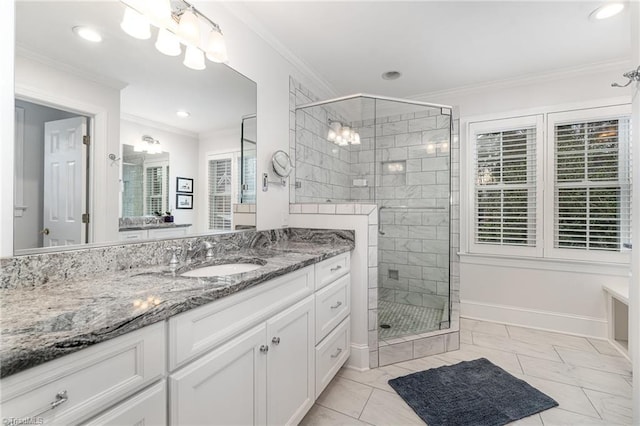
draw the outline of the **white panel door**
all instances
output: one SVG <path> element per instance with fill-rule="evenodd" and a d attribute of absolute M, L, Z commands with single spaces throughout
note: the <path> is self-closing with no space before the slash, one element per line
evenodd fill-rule
<path fill-rule="evenodd" d="M 281 425 L 298 424 L 313 404 L 315 399 L 315 376 L 314 367 L 315 363 L 314 312 L 314 296 L 310 296 L 267 321 L 267 332 L 269 348 L 267 360 L 267 424 L 272 425 Z"/>
<path fill-rule="evenodd" d="M 43 247 L 79 244 L 85 241 L 85 226 L 82 222 L 83 207 L 85 203 L 86 169 L 83 159 L 86 158 L 83 138 L 86 134 L 86 117 L 76 117 L 68 119 L 53 121 L 45 123 L 44 160 L 44 181 L 43 224 Z"/>
<path fill-rule="evenodd" d="M 243 425 L 264 425 L 266 420 L 266 371 L 267 353 L 259 348 L 264 347 L 266 327 L 263 323 L 174 373 L 169 377 L 170 389 L 170 424 L 178 426 L 195 425 L 222 426 Z"/>

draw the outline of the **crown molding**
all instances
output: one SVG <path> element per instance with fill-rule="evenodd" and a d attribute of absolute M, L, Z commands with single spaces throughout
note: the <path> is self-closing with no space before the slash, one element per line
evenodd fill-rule
<path fill-rule="evenodd" d="M 105 86 L 118 90 L 121 90 L 128 86 L 128 83 L 109 77 L 93 73 L 83 70 L 41 54 L 30 50 L 21 45 L 16 45 L 15 51 L 16 57 L 21 57 L 36 62 L 65 73 Z"/>
<path fill-rule="evenodd" d="M 141 117 L 131 114 L 121 112 L 120 116 L 121 120 L 127 121 L 131 123 L 143 126 L 150 127 L 155 129 L 172 133 L 183 136 L 189 137 L 198 140 L 199 136 L 197 133 L 169 125 L 145 118 Z"/>
<path fill-rule="evenodd" d="M 314 71 L 309 65 L 296 55 L 265 27 L 246 6 L 238 2 L 222 2 L 219 4 L 232 14 L 237 19 L 243 23 L 270 46 L 287 61 L 311 81 L 321 93 L 317 93 L 327 98 L 337 97 L 338 93 L 334 87 L 321 75 Z"/>
<path fill-rule="evenodd" d="M 417 100 L 438 97 L 442 97 L 458 95 L 469 95 L 499 89 L 504 89 L 564 79 L 603 72 L 611 72 L 623 70 L 632 65 L 629 59 L 619 59 L 617 60 L 600 62 L 584 65 L 559 69 L 551 71 L 521 76 L 513 78 L 491 81 L 484 83 L 462 86 L 455 88 L 429 92 L 408 96 L 409 99 Z"/>

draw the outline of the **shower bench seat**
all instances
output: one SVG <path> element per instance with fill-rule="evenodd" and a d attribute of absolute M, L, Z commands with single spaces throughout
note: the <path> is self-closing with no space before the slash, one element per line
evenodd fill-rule
<path fill-rule="evenodd" d="M 603 288 L 606 294 L 607 300 L 608 339 L 611 343 L 628 357 L 628 325 L 629 285 L 627 284 L 616 283 L 603 285 Z"/>

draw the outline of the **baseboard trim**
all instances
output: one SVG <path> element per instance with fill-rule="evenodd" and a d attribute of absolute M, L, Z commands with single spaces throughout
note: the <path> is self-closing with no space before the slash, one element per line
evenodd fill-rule
<path fill-rule="evenodd" d="M 471 319 L 495 322 L 510 325 L 519 326 L 591 338 L 606 339 L 608 334 L 608 324 L 606 318 L 599 318 L 573 315 L 555 312 L 535 310 L 512 306 L 490 304 L 466 300 L 461 300 L 461 317 Z"/>
<path fill-rule="evenodd" d="M 368 345 L 353 344 L 352 342 L 351 347 L 351 352 L 350 356 L 343 367 L 353 369 L 359 371 L 364 371 L 369 369 L 369 349 Z"/>

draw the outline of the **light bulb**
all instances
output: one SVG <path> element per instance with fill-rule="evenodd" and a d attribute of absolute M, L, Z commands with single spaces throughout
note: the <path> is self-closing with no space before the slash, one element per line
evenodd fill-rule
<path fill-rule="evenodd" d="M 338 145 L 342 145 L 342 143 L 343 139 L 341 135 L 338 134 L 335 138 L 334 143 Z"/>
<path fill-rule="evenodd" d="M 328 132 L 327 139 L 328 141 L 333 142 L 334 142 L 337 136 L 336 132 L 332 129 L 331 128 Z"/>
<path fill-rule="evenodd" d="M 192 46 L 187 46 L 186 49 L 185 58 L 183 64 L 189 68 L 196 70 L 203 70 L 206 68 L 204 54 L 201 50 L 196 47 Z"/>
<path fill-rule="evenodd" d="M 179 23 L 177 31 L 177 35 L 182 39 L 188 44 L 195 46 L 199 45 L 200 41 L 200 28 L 199 21 L 196 15 L 191 11 L 187 9 L 180 17 Z"/>
<path fill-rule="evenodd" d="M 135 38 L 144 40 L 151 38 L 150 24 L 146 17 L 129 7 L 126 7 L 124 16 L 120 26 L 126 33 Z"/>
<path fill-rule="evenodd" d="M 152 23 L 160 28 L 168 27 L 171 23 L 171 9 L 170 0 L 146 0 L 145 5 L 146 14 L 149 18 Z"/>
<path fill-rule="evenodd" d="M 426 152 L 431 154 L 435 152 L 436 146 L 435 148 L 435 144 L 431 143 L 428 143 L 426 146 Z"/>
<path fill-rule="evenodd" d="M 158 32 L 157 40 L 155 44 L 156 49 L 162 53 L 169 56 L 177 56 L 181 54 L 181 48 L 180 43 L 176 36 L 168 30 L 161 28 Z"/>
<path fill-rule="evenodd" d="M 352 142 L 353 145 L 360 145 L 361 143 L 360 137 L 359 133 L 355 132 L 354 138 Z"/>
<path fill-rule="evenodd" d="M 214 62 L 220 63 L 224 63 L 228 62 L 228 58 L 227 54 L 226 45 L 222 33 L 214 29 L 210 32 L 209 37 L 207 42 L 207 46 L 206 55 L 208 59 Z"/>
<path fill-rule="evenodd" d="M 350 133 L 350 128 L 347 126 L 343 126 L 341 132 L 342 137 L 343 139 L 348 140 Z"/>
<path fill-rule="evenodd" d="M 443 152 L 447 152 L 449 147 L 448 142 L 442 142 L 440 145 L 440 151 Z"/>

